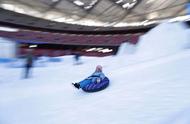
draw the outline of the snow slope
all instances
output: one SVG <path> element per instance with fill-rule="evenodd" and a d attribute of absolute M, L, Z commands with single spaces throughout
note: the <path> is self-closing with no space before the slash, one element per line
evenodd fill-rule
<path fill-rule="evenodd" d="M 22 74 L 23 68 L 11 68 L 6 65 L 10 63 L 0 65 L 0 124 L 82 124 L 189 124 L 190 122 L 189 116 L 190 112 L 190 53 L 190 49 L 185 48 L 181 48 L 174 52 L 169 51 L 163 56 L 156 57 L 153 55 L 148 59 L 144 56 L 139 57 L 138 49 L 139 50 L 147 45 L 145 42 L 140 49 L 138 46 L 137 52 L 126 57 L 125 52 L 123 55 L 98 58 L 99 57 L 82 57 L 83 64 L 79 65 L 73 65 L 73 56 L 65 56 L 61 58 L 63 61 L 55 63 L 56 62 L 46 62 L 44 66 L 36 67 L 33 69 L 32 78 L 26 79 L 22 79 Z M 90 75 L 94 71 L 96 64 L 102 64 L 104 73 L 110 78 L 110 86 L 106 89 L 102 91 L 94 93 L 86 93 L 81 90 L 75 89 L 71 84 L 71 82 L 77 82 Z M 163 47 L 163 42 L 161 43 L 151 47 Z M 174 42 L 169 40 L 166 42 Z M 175 39 L 179 41 L 180 39 Z"/>

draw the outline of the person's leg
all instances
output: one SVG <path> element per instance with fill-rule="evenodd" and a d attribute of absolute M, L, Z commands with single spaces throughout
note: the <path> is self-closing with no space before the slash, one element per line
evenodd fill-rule
<path fill-rule="evenodd" d="M 28 78 L 29 71 L 29 67 L 27 65 L 25 68 L 25 78 Z"/>
<path fill-rule="evenodd" d="M 32 66 L 31 65 L 27 65 L 25 71 L 25 78 L 28 78 L 30 75 Z"/>
<path fill-rule="evenodd" d="M 81 88 L 82 88 L 91 83 L 91 79 L 86 79 L 84 80 L 80 82 L 79 81 L 80 87 Z"/>

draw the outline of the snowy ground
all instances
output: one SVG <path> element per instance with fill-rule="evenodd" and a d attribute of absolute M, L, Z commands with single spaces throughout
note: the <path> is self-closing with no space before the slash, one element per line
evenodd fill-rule
<path fill-rule="evenodd" d="M 128 55 L 112 56 L 100 58 L 94 57 L 82 57 L 83 64 L 79 65 L 73 65 L 73 56 L 63 56 L 61 62 L 45 62 L 45 66 L 41 66 L 33 68 L 32 77 L 28 79 L 22 79 L 23 68 L 14 68 L 7 66 L 9 63 L 0 64 L 0 124 L 189 124 L 190 106 L 190 49 L 181 49 L 174 53 L 158 57 L 147 58 L 139 55 L 140 54 Z M 102 91 L 94 93 L 86 93 L 81 90 L 75 89 L 71 84 L 71 82 L 77 82 L 90 75 L 94 70 L 97 64 L 103 65 L 103 71 L 110 79 L 110 86 Z"/>

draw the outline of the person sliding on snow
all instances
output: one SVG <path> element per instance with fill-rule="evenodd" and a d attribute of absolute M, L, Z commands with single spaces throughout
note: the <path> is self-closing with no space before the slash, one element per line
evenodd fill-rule
<path fill-rule="evenodd" d="M 100 65 L 96 66 L 96 70 L 95 71 L 92 75 L 85 79 L 77 83 L 72 83 L 75 87 L 79 89 L 79 88 L 83 88 L 89 84 L 92 83 L 100 83 L 105 77 L 104 73 L 102 71 L 102 67 L 103 66 Z"/>

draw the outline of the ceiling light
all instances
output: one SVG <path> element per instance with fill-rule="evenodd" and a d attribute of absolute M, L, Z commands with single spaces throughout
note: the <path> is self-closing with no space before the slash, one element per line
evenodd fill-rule
<path fill-rule="evenodd" d="M 115 2 L 118 4 L 124 2 L 122 1 L 124 0 L 119 0 Z"/>
<path fill-rule="evenodd" d="M 129 3 L 125 3 L 127 4 L 123 4 L 122 7 L 125 8 L 131 8 L 133 5 Z"/>
<path fill-rule="evenodd" d="M 84 9 L 89 9 L 93 7 L 89 5 L 90 6 L 85 6 Z"/>
<path fill-rule="evenodd" d="M 128 2 L 123 4 L 122 7 L 125 8 L 130 9 L 134 7 L 137 3 L 137 0 L 133 0 L 132 2 Z"/>
<path fill-rule="evenodd" d="M 78 0 L 76 0 L 72 2 L 79 6 L 83 6 L 84 4 L 84 3 Z"/>
<path fill-rule="evenodd" d="M 52 0 L 52 2 L 58 2 L 60 0 Z"/>

